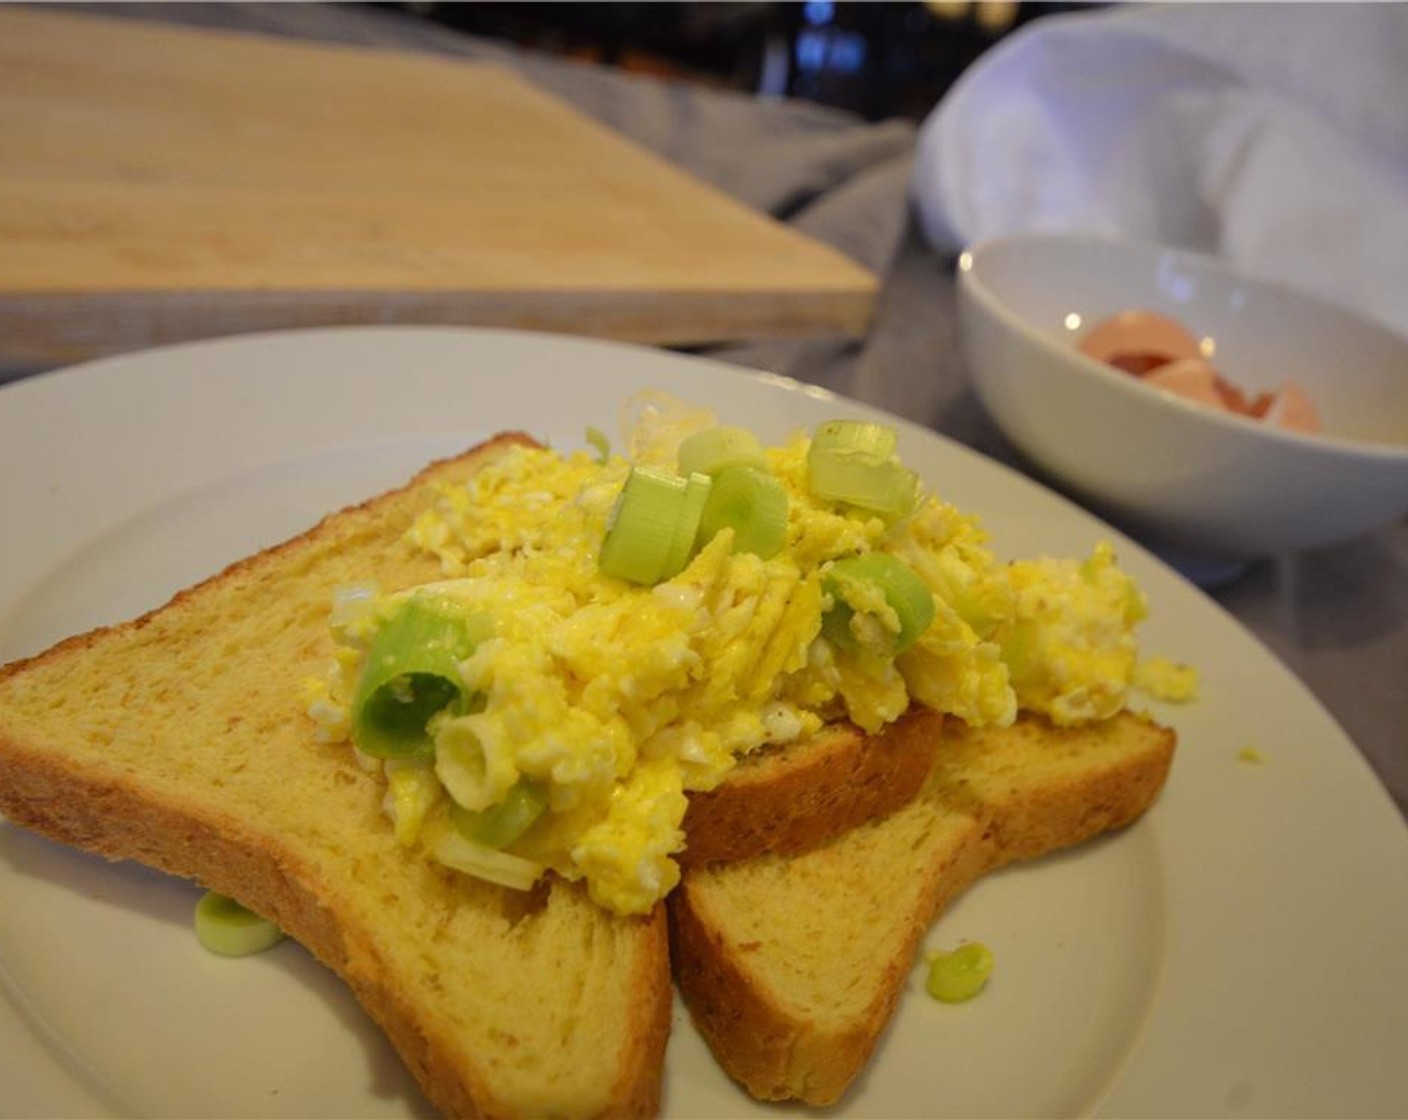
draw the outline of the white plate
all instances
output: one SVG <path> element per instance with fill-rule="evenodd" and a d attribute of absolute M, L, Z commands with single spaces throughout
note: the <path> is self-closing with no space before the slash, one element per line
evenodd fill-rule
<path fill-rule="evenodd" d="M 1343 732 L 1279 663 L 1204 596 L 1129 541 L 1116 539 L 1122 558 L 1147 588 L 1154 614 L 1143 633 L 1146 650 L 1197 663 L 1204 683 L 1196 705 L 1155 710 L 1178 728 L 1181 743 L 1170 784 L 1152 813 L 1126 833 L 979 882 L 934 928 L 933 945 L 980 937 L 996 951 L 997 974 L 980 1000 L 953 1008 L 929 1001 L 915 972 L 894 1026 L 841 1111 L 855 1116 L 1050 1115 L 1097 1111 L 1116 1116 L 1402 1114 L 1408 1094 L 1408 829 Z M 503 428 L 521 427 L 560 446 L 579 445 L 588 423 L 614 433 L 619 402 L 641 388 L 663 388 L 774 438 L 818 419 L 870 410 L 794 383 L 650 350 L 515 333 L 373 328 L 262 336 L 178 347 L 90 364 L 0 390 L 0 659 L 32 653 L 68 633 L 130 616 L 245 553 L 299 531 L 326 511 L 400 481 L 429 459 Z M 37 839 L 0 821 L 0 1112 L 7 1115 L 402 1116 L 427 1112 L 408 1076 L 344 989 L 295 944 L 237 963 L 205 955 L 188 930 L 195 888 L 136 867 L 111 865 Z M 1025 478 L 907 423 L 901 450 L 939 494 L 982 516 L 1002 556 L 1084 553 L 1110 530 Z M 695 1117 L 764 1114 L 722 1076 L 678 1007 L 667 1063 L 666 1114 Z M 1238 759 L 1246 746 L 1265 754 L 1260 766 Z"/>

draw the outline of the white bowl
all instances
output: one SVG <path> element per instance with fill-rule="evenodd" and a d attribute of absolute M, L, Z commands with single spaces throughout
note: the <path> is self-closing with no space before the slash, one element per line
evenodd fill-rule
<path fill-rule="evenodd" d="M 1408 338 L 1309 296 L 1234 273 L 1210 258 L 1154 246 L 1073 235 L 1019 235 L 978 243 L 960 256 L 958 282 L 962 346 L 977 393 L 996 423 L 1039 470 L 1108 517 L 1157 546 L 1203 557 L 1251 558 L 1327 544 L 1387 522 L 1408 509 Z M 1169 315 L 1212 343 L 1215 366 L 1250 395 L 1293 380 L 1318 406 L 1325 433 L 1303 435 L 1175 397 L 1077 351 L 1079 334 L 1106 316 L 1133 307 Z"/>

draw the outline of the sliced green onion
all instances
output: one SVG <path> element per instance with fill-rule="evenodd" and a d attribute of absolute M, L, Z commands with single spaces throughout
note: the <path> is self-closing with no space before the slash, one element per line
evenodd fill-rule
<path fill-rule="evenodd" d="M 764 559 L 771 558 L 781 550 L 786 541 L 788 500 L 785 489 L 777 479 L 747 466 L 730 466 L 719 471 L 714 477 L 699 527 L 700 541 L 707 541 L 726 527 L 734 530 L 733 551 L 753 553 Z"/>
<path fill-rule="evenodd" d="M 713 488 L 713 482 L 708 475 L 694 473 L 689 476 L 670 549 L 666 559 L 662 579 L 673 577 L 686 566 L 694 552 L 701 521 Z"/>
<path fill-rule="evenodd" d="M 838 451 L 848 454 L 863 455 L 882 461 L 888 461 L 894 459 L 898 445 L 898 437 L 894 428 L 879 423 L 846 419 L 839 419 L 826 422 L 818 426 L 813 433 L 812 448 L 827 451 Z"/>
<path fill-rule="evenodd" d="M 676 575 L 689 560 L 712 481 L 702 473 L 683 478 L 650 468 L 633 468 L 624 485 L 600 550 L 599 567 L 606 575 L 644 585 L 652 585 Z"/>
<path fill-rule="evenodd" d="M 937 951 L 928 955 L 929 969 L 925 987 L 930 995 L 943 1002 L 956 1003 L 972 999 L 983 989 L 991 975 L 994 965 L 994 957 L 990 949 L 978 942 L 969 942 L 950 952 Z"/>
<path fill-rule="evenodd" d="M 520 779 L 498 803 L 485 810 L 476 812 L 454 804 L 451 809 L 451 820 L 457 830 L 465 839 L 489 849 L 498 850 L 506 848 L 519 838 L 546 811 L 548 800 L 547 788 L 541 784 Z"/>
<path fill-rule="evenodd" d="M 262 951 L 280 942 L 286 936 L 276 923 L 261 917 L 227 896 L 207 891 L 196 904 L 194 915 L 194 926 L 198 942 L 209 951 L 225 956 L 243 956 Z"/>
<path fill-rule="evenodd" d="M 835 561 L 827 570 L 822 586 L 833 596 L 834 604 L 823 618 L 823 633 L 835 646 L 853 650 L 857 644 L 851 621 L 855 612 L 845 595 L 846 584 L 850 582 L 871 584 L 878 588 L 899 620 L 899 632 L 893 637 L 893 652 L 897 654 L 908 648 L 932 623 L 935 613 L 933 597 L 924 581 L 903 561 L 889 553 L 872 552 Z"/>
<path fill-rule="evenodd" d="M 745 466 L 767 471 L 768 464 L 762 444 L 751 432 L 744 428 L 731 426 L 717 426 L 694 433 L 681 442 L 678 452 L 678 464 L 681 474 L 700 473 L 712 475 L 728 467 Z"/>
<path fill-rule="evenodd" d="M 437 860 L 449 867 L 499 885 L 518 890 L 529 890 L 546 869 L 540 865 L 524 858 L 476 844 L 452 829 L 443 831 L 432 847 L 432 853 Z"/>
<path fill-rule="evenodd" d="M 823 614 L 822 621 L 821 634 L 836 648 L 852 652 L 859 650 L 859 644 L 851 627 L 855 611 L 845 602 L 838 599 L 831 608 Z"/>
<path fill-rule="evenodd" d="M 895 456 L 897 436 L 892 428 L 868 422 L 837 420 L 821 425 L 814 434 L 808 453 L 808 486 L 812 493 L 826 500 L 841 502 L 889 517 L 901 516 L 913 510 L 918 494 L 918 476 L 901 465 Z"/>
<path fill-rule="evenodd" d="M 610 442 L 608 438 L 600 429 L 593 426 L 587 426 L 585 433 L 586 442 L 598 452 L 597 462 L 604 463 L 610 459 Z"/>
<path fill-rule="evenodd" d="M 356 746 L 368 755 L 381 758 L 401 758 L 427 754 L 434 748 L 426 726 L 433 716 L 448 706 L 467 710 L 469 703 L 457 665 L 471 655 L 478 644 L 490 636 L 493 626 L 486 615 L 468 612 L 447 600 L 423 593 L 407 597 L 381 627 L 371 642 L 352 707 L 352 737 Z"/>

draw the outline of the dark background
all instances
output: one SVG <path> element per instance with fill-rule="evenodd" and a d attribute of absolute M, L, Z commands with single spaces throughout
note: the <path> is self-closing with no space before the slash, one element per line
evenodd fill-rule
<path fill-rule="evenodd" d="M 837 3 L 813 0 L 807 3 L 416 3 L 395 5 L 433 22 L 542 51 L 634 71 L 765 95 L 796 97 L 851 111 L 872 120 L 896 116 L 921 120 L 968 65 L 997 41 L 1033 19 L 1091 4 L 986 2 L 898 3 Z"/>

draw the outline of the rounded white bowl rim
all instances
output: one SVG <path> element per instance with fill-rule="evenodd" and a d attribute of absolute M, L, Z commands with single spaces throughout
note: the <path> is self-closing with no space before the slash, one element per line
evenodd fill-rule
<path fill-rule="evenodd" d="M 1257 438 L 1281 441 L 1312 452 L 1335 453 L 1374 460 L 1408 461 L 1408 445 L 1326 433 L 1306 433 L 1265 424 L 1254 418 L 1217 410 L 1148 384 L 1072 348 L 1063 346 L 1027 322 L 976 274 L 981 254 L 1009 246 L 1042 242 L 1072 246 L 1089 245 L 1146 255 L 1170 256 L 1187 265 L 1273 293 L 1279 298 L 1308 303 L 1351 321 L 1356 326 L 1379 334 L 1403 348 L 1408 359 L 1408 340 L 1382 325 L 1351 310 L 1279 283 L 1243 273 L 1208 255 L 1155 243 L 1089 234 L 1027 233 L 998 235 L 973 242 L 959 254 L 958 281 L 1004 324 L 1069 363 L 1072 369 L 1145 402 L 1162 401 L 1183 411 L 1188 416 Z"/>

